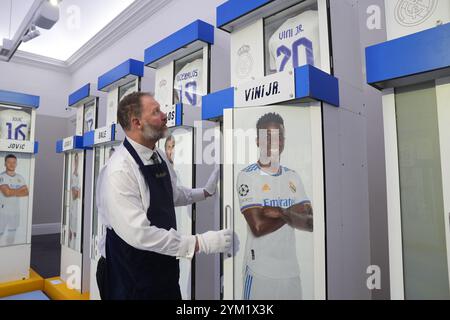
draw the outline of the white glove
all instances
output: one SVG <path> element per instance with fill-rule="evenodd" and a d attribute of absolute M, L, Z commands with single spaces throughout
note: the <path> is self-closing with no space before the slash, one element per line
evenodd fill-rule
<path fill-rule="evenodd" d="M 229 229 L 226 229 L 218 231 L 209 231 L 205 233 L 196 235 L 199 243 L 199 252 L 202 252 L 206 254 L 220 253 L 229 252 L 231 248 L 232 242 L 232 238 L 233 232 Z"/>
<path fill-rule="evenodd" d="M 217 186 L 220 176 L 220 166 L 217 165 L 209 178 L 207 183 L 204 189 L 208 194 L 212 196 L 213 195 L 216 193 Z"/>

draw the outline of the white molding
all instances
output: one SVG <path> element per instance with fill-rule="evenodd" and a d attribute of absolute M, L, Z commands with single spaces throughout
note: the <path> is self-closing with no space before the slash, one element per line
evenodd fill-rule
<path fill-rule="evenodd" d="M 47 224 L 34 224 L 32 227 L 32 234 L 33 236 L 42 235 L 56 234 L 60 233 L 61 228 L 61 224 L 59 223 L 49 223 Z"/>
<path fill-rule="evenodd" d="M 171 2 L 173 0 L 136 0 L 127 8 L 85 44 L 66 61 L 59 60 L 39 55 L 21 51 L 17 51 L 11 61 L 17 63 L 69 74 L 73 73 L 89 61 L 98 54 L 118 41 Z"/>
<path fill-rule="evenodd" d="M 112 45 L 137 27 L 162 8 L 173 0 L 155 0 L 151 1 L 145 0 L 137 0 L 132 4 L 89 41 L 67 60 L 70 72 L 72 73 L 90 60 L 104 49 Z"/>
<path fill-rule="evenodd" d="M 67 63 L 63 61 L 51 58 L 36 54 L 26 52 L 22 51 L 17 51 L 11 60 L 11 62 L 19 64 L 26 65 L 43 69 L 69 74 L 69 71 Z"/>

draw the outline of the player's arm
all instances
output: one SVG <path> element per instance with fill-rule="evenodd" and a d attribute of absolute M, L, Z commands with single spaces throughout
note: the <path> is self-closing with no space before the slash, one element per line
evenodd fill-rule
<path fill-rule="evenodd" d="M 265 206 L 263 204 L 264 202 L 260 193 L 257 191 L 261 189 L 260 183 L 256 181 L 258 177 L 243 171 L 238 175 L 237 188 L 238 192 L 240 209 L 246 220 L 252 233 L 256 237 L 260 237 L 276 231 L 285 225 L 286 221 L 282 217 L 281 209 L 273 207 Z"/>
<path fill-rule="evenodd" d="M 302 202 L 304 203 L 294 205 L 287 209 L 282 209 L 282 217 L 285 222 L 296 229 L 309 232 L 313 232 L 313 210 L 310 202 Z"/>
<path fill-rule="evenodd" d="M 72 199 L 75 200 L 79 199 L 80 195 L 80 192 L 78 188 L 73 188 L 71 189 L 72 195 Z"/>
<path fill-rule="evenodd" d="M 255 237 L 260 237 L 271 233 L 276 231 L 285 225 L 286 221 L 282 217 L 282 211 L 280 208 L 268 207 L 255 207 L 246 209 L 242 212 L 249 226 L 251 231 Z"/>
<path fill-rule="evenodd" d="M 15 191 L 15 196 L 18 197 L 25 197 L 29 195 L 29 191 L 27 186 L 25 185 L 20 188 L 16 190 Z"/>
<path fill-rule="evenodd" d="M 11 189 L 7 186 L 9 185 L 0 185 L 0 192 L 6 197 L 10 197 L 14 196 L 14 190 Z"/>

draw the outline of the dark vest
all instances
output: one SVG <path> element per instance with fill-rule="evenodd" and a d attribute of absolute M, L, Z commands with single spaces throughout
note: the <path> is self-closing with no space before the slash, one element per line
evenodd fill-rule
<path fill-rule="evenodd" d="M 106 238 L 107 276 L 107 298 L 111 300 L 181 300 L 181 294 L 179 284 L 179 261 L 174 257 L 160 254 L 155 252 L 139 250 L 129 245 L 116 234 L 114 230 L 108 229 Z M 135 150 L 126 139 L 123 144 L 139 166 L 142 173 L 149 187 L 151 197 L 150 206 L 147 212 L 147 216 L 152 226 L 167 230 L 176 229 L 176 219 L 173 198 L 173 193 L 170 174 L 166 163 L 160 158 L 162 163 L 158 164 L 145 166 Z"/>

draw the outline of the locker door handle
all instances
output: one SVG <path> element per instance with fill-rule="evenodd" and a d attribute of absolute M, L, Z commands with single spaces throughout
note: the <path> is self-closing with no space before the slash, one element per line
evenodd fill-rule
<path fill-rule="evenodd" d="M 232 209 L 230 205 L 227 205 L 225 208 L 225 229 L 229 229 L 231 226 L 231 215 Z"/>
<path fill-rule="evenodd" d="M 228 229 L 232 229 L 232 208 L 229 204 L 225 208 L 225 228 Z M 229 251 L 227 254 L 228 258 L 231 258 L 232 256 L 232 255 Z M 232 243 L 232 249 L 234 252 L 234 243 Z"/>

